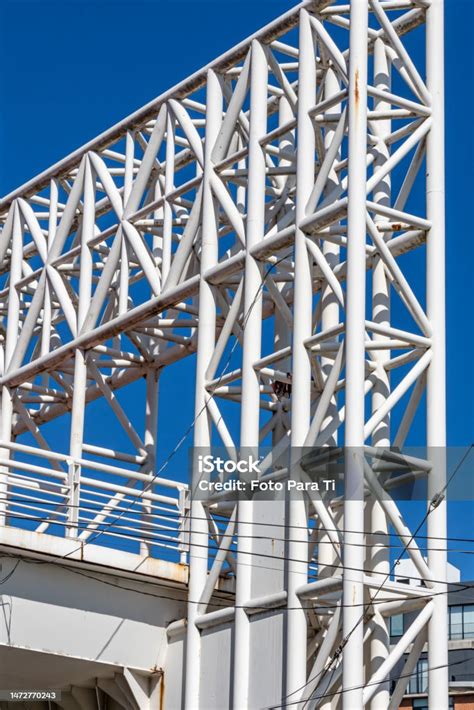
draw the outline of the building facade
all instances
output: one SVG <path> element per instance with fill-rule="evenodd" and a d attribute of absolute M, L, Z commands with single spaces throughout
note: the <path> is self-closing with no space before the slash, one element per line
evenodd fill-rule
<path fill-rule="evenodd" d="M 459 570 L 449 564 L 448 573 L 449 584 L 448 599 L 448 612 L 449 616 L 448 629 L 449 696 L 449 710 L 474 710 L 474 581 L 461 582 Z M 408 710 L 428 710 L 428 664 L 427 643 L 408 681 L 406 694 L 399 708 Z M 390 630 L 392 648 L 406 631 L 416 615 L 414 612 L 391 617 Z M 398 568 L 397 581 L 417 585 L 416 574 L 408 560 L 403 560 Z M 409 654 L 405 654 L 396 666 L 392 675 L 392 687 L 404 671 L 405 663 Z"/>

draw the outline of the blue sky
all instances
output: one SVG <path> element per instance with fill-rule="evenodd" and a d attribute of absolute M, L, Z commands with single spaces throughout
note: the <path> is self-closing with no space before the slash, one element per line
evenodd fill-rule
<path fill-rule="evenodd" d="M 0 120 L 0 193 L 5 194 L 229 48 L 295 4 L 291 0 L 58 0 L 0 0 L 1 109 Z M 472 442 L 472 423 L 474 419 L 471 355 L 472 351 L 472 235 L 465 206 L 472 202 L 473 162 L 472 114 L 473 110 L 472 77 L 473 64 L 471 31 L 474 23 L 474 2 L 470 0 L 446 0 L 447 220 L 448 405 L 448 443 L 462 447 Z M 189 412 L 175 409 L 164 434 L 164 446 L 171 448 L 189 421 Z M 164 386 L 179 396 L 192 387 L 193 369 L 182 364 L 179 376 Z M 466 536 L 466 510 L 461 515 L 453 514 L 450 530 L 452 536 Z M 467 568 L 474 577 L 474 566 L 469 564 Z"/>

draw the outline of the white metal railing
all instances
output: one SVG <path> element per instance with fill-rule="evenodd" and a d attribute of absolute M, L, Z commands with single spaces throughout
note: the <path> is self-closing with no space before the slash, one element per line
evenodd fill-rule
<path fill-rule="evenodd" d="M 0 441 L 0 448 L 12 455 L 0 458 L 1 476 L 0 510 L 7 526 L 76 539 L 85 544 L 100 544 L 143 555 L 163 558 L 182 563 L 187 563 L 188 535 L 188 487 L 183 483 L 98 461 L 70 456 L 22 444 Z M 76 495 L 72 495 L 72 488 L 77 488 Z"/>

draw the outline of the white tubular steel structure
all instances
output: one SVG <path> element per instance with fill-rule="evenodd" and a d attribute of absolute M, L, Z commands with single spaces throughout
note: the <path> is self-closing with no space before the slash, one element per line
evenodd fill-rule
<path fill-rule="evenodd" d="M 446 502 L 437 497 L 445 485 L 445 420 L 443 0 L 307 0 L 203 69 L 0 201 L 1 417 L 0 466 L 0 524 L 77 539 L 78 545 L 105 544 L 189 565 L 188 613 L 182 702 L 185 708 L 299 708 L 396 710 L 409 680 L 405 673 L 393 684 L 392 670 L 407 651 L 409 672 L 428 637 L 430 710 L 448 708 L 446 556 L 437 542 L 446 535 Z M 288 453 L 293 478 L 304 483 L 309 474 L 298 462 L 300 447 L 347 447 L 344 500 L 308 492 L 273 509 L 265 501 L 233 503 L 224 493 L 207 503 L 189 495 L 188 486 L 160 473 L 168 453 L 160 443 L 158 421 L 172 417 L 176 402 L 158 401 L 159 381 L 179 361 L 196 354 L 193 434 L 195 447 L 224 446 L 232 459 L 242 446 L 259 456 L 262 446 L 274 447 L 260 467 L 262 477 L 283 476 L 272 461 Z M 429 457 L 410 462 L 411 476 L 427 480 L 428 534 L 437 536 L 425 559 L 390 490 L 406 469 L 406 459 L 392 452 L 389 464 L 368 462 L 376 447 L 403 447 L 415 420 L 426 435 Z M 390 579 L 389 531 L 399 536 L 425 585 L 416 589 Z M 389 616 L 418 609 L 418 616 L 393 649 L 389 642 Z M 202 476 L 195 463 L 191 482 L 196 487 Z"/>

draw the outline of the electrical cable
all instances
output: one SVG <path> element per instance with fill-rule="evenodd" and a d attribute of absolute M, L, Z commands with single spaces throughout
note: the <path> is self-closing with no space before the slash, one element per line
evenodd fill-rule
<path fill-rule="evenodd" d="M 165 532 L 154 531 L 154 526 L 162 530 L 158 524 L 152 525 L 143 522 L 127 519 L 126 522 L 139 522 L 140 526 L 135 534 L 129 530 L 120 530 L 113 532 L 104 529 L 104 534 L 116 537 L 128 538 L 137 542 L 141 541 L 158 546 L 163 546 L 167 542 L 171 548 L 173 542 L 179 542 L 173 539 L 169 539 Z M 87 523 L 91 521 L 84 520 L 84 524 L 77 523 L 73 524 L 59 521 L 55 518 L 48 518 L 18 513 L 9 513 L 8 518 L 64 527 L 67 526 L 81 532 L 89 530 Z M 237 541 L 241 539 L 249 539 L 263 541 L 271 539 L 276 542 L 298 542 L 305 545 L 313 545 L 317 548 L 321 545 L 333 545 L 332 541 L 326 540 L 313 541 L 309 540 L 305 541 L 294 538 L 281 537 L 273 535 L 269 537 L 264 535 L 246 535 L 236 532 L 231 537 Z M 469 555 L 474 554 L 474 550 L 445 547 L 430 547 L 430 551 L 446 552 Z M 271 555 L 261 552 L 246 551 L 242 553 L 280 560 L 285 559 L 289 561 L 302 561 L 282 556 Z M 375 543 L 359 543 L 342 541 L 340 546 L 370 548 L 374 547 Z M 378 544 L 385 549 L 392 550 L 404 549 L 402 544 L 393 544 L 388 542 Z M 206 545 L 199 545 L 187 541 L 186 547 L 192 546 L 207 547 Z M 426 536 L 426 540 L 438 540 L 442 538 Z M 379 538 L 389 533 L 372 533 Z M 318 559 L 314 558 L 308 562 L 318 564 Z M 418 548 L 422 550 L 427 549 L 427 545 L 423 544 Z M 223 537 L 227 537 L 224 530 L 218 530 Z M 179 531 L 170 528 L 170 533 Z M 332 566 L 328 563 L 322 563 L 326 566 Z M 450 537 L 442 539 L 451 541 Z M 206 517 L 200 519 L 208 521 Z"/>
<path fill-rule="evenodd" d="M 417 538 L 432 540 L 454 541 L 459 542 L 474 543 L 474 538 L 455 537 L 429 536 L 418 533 Z M 346 533 L 361 532 L 368 536 L 380 536 L 380 533 L 376 533 L 364 530 L 360 531 L 354 531 L 343 528 L 324 528 L 321 532 L 333 532 Z M 253 525 L 257 526 L 261 526 L 289 528 L 295 528 L 300 529 L 300 526 L 287 525 L 279 523 L 270 523 L 259 521 L 253 521 Z M 159 517 L 163 519 L 173 520 L 173 515 L 177 521 L 180 518 L 179 513 L 172 511 L 167 511 L 165 516 L 147 513 L 147 517 Z M 22 506 L 22 499 L 12 499 L 6 496 L 0 496 L 0 501 L 15 502 Z M 32 503 L 36 503 L 43 505 L 58 505 L 57 502 L 32 499 Z M 130 506 L 122 510 L 124 513 L 132 511 L 133 505 L 142 498 L 138 497 L 133 500 Z M 220 518 L 225 522 L 229 520 L 222 514 L 217 512 L 212 514 L 214 519 Z M 187 519 L 192 520 L 209 520 L 205 517 L 186 515 Z M 68 504 L 68 507 L 88 510 L 88 506 L 82 505 Z M 159 471 L 151 481 L 147 483 L 147 488 L 139 493 L 143 494 L 148 489 L 150 485 L 159 474 Z M 388 531 L 383 535 L 393 537 L 398 537 L 398 533 Z M 110 506 L 106 505 L 96 504 L 101 506 L 97 512 L 101 512 L 105 510 Z M 474 445 L 471 443 L 467 453 L 472 449 Z M 327 544 L 323 540 L 317 544 Z M 94 496 L 94 491 L 89 493 Z M 111 521 L 111 525 L 117 521 Z M 463 458 L 466 458 L 467 454 Z"/>
<path fill-rule="evenodd" d="M 264 558 L 281 562 L 301 562 L 300 558 L 293 558 L 286 555 L 279 555 L 249 550 L 241 552 L 245 556 L 258 558 L 257 566 L 264 569 L 275 570 L 276 566 L 265 566 L 261 564 L 260 559 Z M 150 537 L 142 535 L 138 536 L 134 535 L 130 532 L 124 531 L 116 532 L 104 531 L 104 533 L 116 537 L 120 537 L 138 542 L 144 542 L 160 546 L 164 546 L 165 542 L 159 543 L 155 537 Z M 384 573 L 377 573 L 372 570 L 349 567 L 339 563 L 324 562 L 322 566 L 336 570 L 347 569 L 357 571 L 362 571 L 367 574 L 386 574 Z M 215 548 L 209 546 L 205 544 L 193 543 L 189 542 L 186 546 L 201 549 L 207 549 L 218 552 L 217 542 Z M 403 578 L 420 582 L 420 577 L 418 576 L 403 574 Z M 433 579 L 433 583 L 455 585 L 458 583 Z M 307 564 L 319 565 L 318 559 L 310 559 Z M 78 525 L 73 526 L 78 530 L 82 529 L 87 530 L 87 527 L 82 527 Z M 202 559 L 202 557 L 187 553 L 189 557 Z M 433 548 L 437 551 L 451 551 L 444 548 Z M 37 522 L 45 522 L 44 518 L 37 518 Z M 394 546 L 394 549 L 400 549 L 401 546 Z M 271 538 L 260 538 L 263 540 L 267 540 Z M 471 554 L 471 551 L 466 551 L 466 554 Z M 247 566 L 254 566 L 251 562 Z M 235 537 L 240 537 L 237 533 Z M 404 547 L 402 553 L 406 550 Z M 59 558 L 63 560 L 64 556 Z"/>
<path fill-rule="evenodd" d="M 424 517 L 402 552 L 391 568 L 389 572 L 382 583 L 380 584 L 371 600 L 370 604 L 364 604 L 364 610 L 358 622 L 349 633 L 342 640 L 338 648 L 330 660 L 329 663 L 322 673 L 317 674 L 307 681 L 304 686 L 289 694 L 285 699 L 285 705 L 280 707 L 282 707 L 298 703 L 293 702 L 287 703 L 287 699 L 296 693 L 301 691 L 310 683 L 322 675 L 322 680 L 324 678 L 334 662 L 341 654 L 345 645 L 353 632 L 362 621 L 367 618 L 367 614 L 369 610 L 373 605 L 378 595 L 383 588 L 402 556 L 433 510 L 440 504 L 444 497 L 444 492 L 464 461 L 464 459 L 467 455 L 467 452 L 465 456 L 454 471 L 441 491 L 432 498 L 430 505 Z M 95 581 L 99 581 L 105 584 L 124 590 L 124 587 L 96 577 L 92 577 Z M 59 565 L 74 573 L 90 578 L 91 576 L 77 570 L 73 570 L 63 565 Z M 20 564 L 20 559 L 18 559 L 16 565 L 6 577 L 6 580 L 10 579 Z M 430 598 L 439 594 L 446 594 L 450 592 L 450 590 L 446 590 L 443 592 L 434 593 L 428 597 Z M 474 585 L 464 585 L 464 590 L 472 587 Z M 149 596 L 159 596 L 154 594 L 145 592 L 145 595 Z M 200 603 L 193 600 L 185 600 L 189 603 Z M 351 569 L 346 566 L 342 566 L 344 570 Z M 284 608 L 288 611 L 292 608 L 286 607 Z M 335 673 L 335 667 L 332 671 L 332 675 Z M 314 605 L 308 608 L 315 609 Z M 341 692 L 346 692 L 350 689 L 346 689 Z M 166 595 L 159 595 L 162 597 L 166 597 Z M 43 564 L 48 564 L 48 562 L 43 562 Z M 132 589 L 129 591 L 138 591 Z M 429 595 L 423 595 L 424 598 Z M 455 585 L 460 587 L 463 585 Z M 211 605 L 216 605 L 211 602 Z M 234 606 L 233 608 L 239 608 Z M 306 705 L 308 701 L 304 703 Z M 443 581 L 442 583 L 447 583 Z M 307 699 L 311 700 L 312 698 Z"/>
<path fill-rule="evenodd" d="M 186 439 L 194 427 L 195 423 L 207 407 L 206 403 L 195 416 L 193 420 L 186 430 L 181 438 L 167 457 L 156 473 L 151 477 L 134 501 L 113 520 L 107 523 L 107 527 L 111 527 L 142 498 L 145 492 L 151 487 L 179 450 Z M 270 273 L 276 266 L 287 258 L 287 254 L 268 267 L 262 279 L 261 283 L 249 308 L 242 321 L 242 327 L 244 327 L 251 313 L 264 286 L 266 280 Z M 220 383 L 226 372 L 231 360 L 234 351 L 239 343 L 238 339 L 236 339 L 231 349 L 221 374 L 218 380 L 214 386 L 214 391 L 209 393 L 210 398 L 213 398 L 215 390 L 219 387 Z M 91 544 L 105 533 L 105 529 L 98 532 L 83 544 Z M 68 556 L 74 553 L 76 549 L 67 553 Z"/>
<path fill-rule="evenodd" d="M 134 499 L 129 506 L 124 509 L 121 509 L 121 515 L 118 516 L 113 520 L 105 524 L 105 528 L 99 531 L 95 537 L 89 542 L 92 542 L 101 535 L 106 533 L 107 529 L 114 525 L 128 512 L 139 514 L 137 512 L 132 510 L 133 507 L 141 497 L 146 490 L 146 488 L 141 492 L 141 496 Z M 474 543 L 474 539 L 470 538 L 464 538 L 446 537 L 446 538 L 431 536 L 427 536 L 417 533 L 416 537 L 429 540 L 438 539 L 448 541 L 470 542 Z M 254 525 L 262 525 L 274 527 L 284 527 L 292 528 L 299 526 L 294 526 L 275 523 L 276 524 L 256 521 L 255 520 Z M 32 516 L 24 516 L 12 514 L 11 517 L 20 519 L 22 516 L 24 519 L 39 520 L 46 523 L 48 519 L 42 518 L 36 518 Z M 170 511 L 166 516 L 156 515 L 151 514 L 152 516 L 162 520 L 173 520 L 172 515 L 174 511 Z M 56 505 L 58 503 L 39 500 L 35 499 L 31 502 L 43 505 Z M 94 510 L 94 508 L 81 504 L 69 506 L 85 510 Z M 456 473 L 459 467 L 463 463 L 473 446 L 472 443 L 464 456 L 461 462 L 455 470 Z M 196 516 L 187 515 L 187 519 L 198 519 L 207 521 L 209 519 Z M 330 530 L 341 533 L 352 532 L 341 528 L 342 529 L 335 528 Z M 362 531 L 367 535 L 376 536 L 380 538 L 381 533 L 375 533 L 366 531 Z M 388 531 L 383 535 L 393 537 L 398 537 L 397 533 Z M 6 496 L 4 497 L 0 496 L 0 500 L 5 500 L 10 503 L 15 502 L 15 499 L 10 499 Z M 26 507 L 26 503 L 21 501 L 25 499 L 18 499 L 16 502 L 21 506 Z M 106 504 L 98 509 L 97 512 L 102 512 L 108 508 Z M 330 541 L 321 541 L 321 540 L 316 543 L 319 544 L 334 544 Z M 358 543 L 345 543 L 346 545 L 359 546 L 365 546 Z M 471 551 L 459 551 L 465 554 L 471 554 Z M 153 479 L 147 484 L 147 488 L 153 483 Z M 221 515 L 219 516 L 225 521 L 229 520 Z M 322 532 L 329 532 L 329 529 L 325 528 Z M 176 514 L 176 520 L 179 521 L 179 514 Z M 54 520 L 53 518 L 49 524 L 54 524 Z M 59 521 L 56 521 L 56 524 L 64 524 Z M 396 547 L 391 545 L 387 544 L 386 547 Z M 247 537 L 253 537 L 258 538 L 258 536 L 244 536 Z M 309 541 L 308 541 L 308 544 L 317 544 Z M 277 538 L 281 540 L 286 540 L 286 538 Z M 154 478 L 155 478 L 159 475 L 160 471 L 159 471 Z M 450 481 L 447 482 L 446 487 L 448 487 Z M 148 519 L 151 515 L 147 513 Z M 214 518 L 219 517 L 214 514 Z M 96 504 L 99 506 L 102 504 L 98 503 Z M 456 551 L 447 549 L 447 551 Z M 193 420 L 196 421 L 197 417 Z"/>
<path fill-rule="evenodd" d="M 136 503 L 154 483 L 176 454 L 194 427 L 196 422 L 207 407 L 207 402 L 196 415 L 184 433 L 158 470 L 149 480 L 131 504 L 114 520 L 109 521 L 106 528 L 99 531 L 89 539 L 85 541 L 78 547 L 61 556 L 62 560 L 77 552 L 83 550 L 85 545 L 93 543 L 107 531 L 112 526 L 122 518 L 125 513 L 129 511 Z M 287 253 L 284 256 L 277 260 L 271 265 L 267 269 L 258 288 L 254 298 L 242 320 L 242 327 L 243 329 L 257 301 L 260 294 L 263 290 L 265 282 L 271 271 L 288 257 Z M 228 368 L 234 351 L 239 343 L 239 339 L 236 339 L 230 351 L 223 369 L 214 387 L 214 391 L 209 392 L 209 396 L 212 398 Z"/>
<path fill-rule="evenodd" d="M 342 695 L 347 692 L 364 688 L 379 684 L 379 682 L 375 682 L 371 683 L 370 681 L 363 685 L 352 686 L 346 689 L 342 689 L 337 691 L 322 694 L 308 700 L 318 700 L 326 698 L 334 697 L 338 695 Z M 432 667 L 431 670 L 438 670 L 446 668 L 450 668 L 467 662 L 466 658 Z M 277 710 L 285 708 L 292 705 L 299 705 L 302 701 L 294 701 L 282 704 L 267 706 L 259 710 Z M 402 674 L 397 676 L 396 680 L 403 678 L 411 678 L 413 674 Z M 474 649 L 464 649 L 473 653 Z"/>
<path fill-rule="evenodd" d="M 27 564 L 40 565 L 47 565 L 51 564 L 70 573 L 82 576 L 102 584 L 116 588 L 122 591 L 132 592 L 141 595 L 171 601 L 177 601 L 175 596 L 171 596 L 149 592 L 118 584 L 79 570 L 68 565 L 52 562 L 48 560 L 28 559 L 11 553 L 1 552 L 0 558 L 18 559 L 17 567 L 20 562 Z M 338 608 L 366 606 L 366 602 L 358 604 L 325 604 L 291 607 L 285 606 L 269 608 L 269 611 L 277 609 L 283 613 L 290 611 L 303 609 L 317 611 L 318 609 L 322 611 L 334 610 Z M 461 585 L 460 589 L 439 591 L 429 595 L 410 595 L 409 600 L 417 600 L 426 599 L 427 602 L 436 596 L 450 595 L 466 591 L 474 588 L 474 583 Z M 216 609 L 226 608 L 231 609 L 248 609 L 248 606 L 223 603 L 221 604 L 216 601 L 208 601 L 207 606 L 217 607 Z M 183 599 L 184 603 L 198 605 L 203 603 L 199 600 L 193 600 Z M 396 601 L 392 600 L 379 599 L 378 601 L 374 600 L 374 605 L 387 603 L 387 601 Z M 8 574 L 8 579 L 13 575 L 14 569 Z M 221 591 L 220 594 L 224 595 L 233 593 Z M 152 582 L 153 585 L 159 586 L 159 582 Z"/>
<path fill-rule="evenodd" d="M 427 513 L 410 540 L 402 551 L 402 552 L 398 559 L 394 564 L 392 568 L 372 599 L 370 606 L 372 606 L 372 604 L 380 590 L 386 582 L 388 577 L 390 576 L 395 566 L 397 565 L 401 558 L 401 556 L 417 534 L 417 533 L 422 526 L 426 520 L 432 509 L 431 506 Z M 290 558 L 282 556 L 269 555 L 264 553 L 253 553 L 249 551 L 246 551 L 245 554 L 250 555 L 254 555 L 261 559 L 263 557 L 271 558 L 280 561 L 290 561 Z M 446 484 L 443 490 L 446 490 L 450 482 L 461 466 L 468 454 L 467 451 L 465 455 L 455 470 Z M 459 591 L 471 588 L 472 585 L 461 585 L 457 583 L 451 583 L 451 586 L 456 586 L 460 587 Z M 325 567 L 331 567 L 336 569 L 340 569 L 341 565 L 326 564 Z M 404 575 L 404 578 L 410 578 L 419 581 L 419 577 L 412 577 L 409 575 Z M 444 581 L 438 580 L 432 580 L 436 583 L 443 584 L 450 584 Z M 371 573 L 371 570 L 353 570 L 354 571 L 363 571 L 369 574 Z M 199 547 L 206 548 L 209 546 L 204 545 L 199 545 Z M 127 534 L 122 531 L 121 536 L 127 536 Z M 345 566 L 343 566 L 343 569 L 352 569 Z M 112 533 L 115 535 L 120 535 L 117 533 Z M 194 603 L 194 601 L 190 600 L 190 603 Z M 44 522 L 44 519 L 39 519 L 43 522 Z M 427 595 L 423 595 L 424 599 Z M 309 607 L 314 609 L 314 606 L 313 606 Z M 129 533 L 128 535 L 130 538 L 131 536 Z M 259 565 L 261 568 L 262 566 L 260 563 Z M 63 558 L 67 556 L 66 554 Z M 191 557 L 194 555 L 190 555 Z M 14 569 L 12 573 L 13 575 Z"/>
<path fill-rule="evenodd" d="M 398 533 L 389 530 L 383 533 L 364 530 L 356 531 L 343 528 L 324 528 L 319 529 L 323 535 L 327 532 L 352 533 L 361 533 L 368 537 L 371 536 L 379 538 L 383 536 L 388 537 L 399 537 Z M 474 538 L 450 536 L 441 536 L 425 535 L 418 533 L 416 537 L 423 540 L 437 540 L 453 542 L 474 543 Z M 171 510 L 163 514 L 146 512 L 146 517 L 173 522 L 179 522 L 182 517 L 180 513 Z M 263 527 L 296 529 L 301 530 L 301 526 L 253 520 L 251 525 Z M 77 508 L 94 512 L 102 512 L 112 506 L 97 503 L 98 509 L 82 504 L 68 504 L 68 507 Z M 216 522 L 228 523 L 229 518 L 220 513 L 212 512 L 212 519 Z M 17 499 L 0 495 L 0 502 L 17 503 L 24 506 L 24 499 Z M 54 518 L 42 518 L 38 516 L 30 519 L 46 522 L 50 524 L 63 524 Z M 45 505 L 57 506 L 58 502 L 30 499 L 30 502 Z M 187 520 L 209 521 L 209 517 L 186 515 Z M 292 540 L 292 538 L 276 538 L 272 533 L 272 539 L 285 540 Z M 332 542 L 319 540 L 317 544 L 332 544 Z M 137 515 L 142 515 L 142 511 L 131 511 Z M 261 536 L 244 535 L 249 538 Z M 314 531 L 313 527 L 308 527 L 308 531 Z M 357 543 L 345 543 L 351 545 L 361 545 Z M 10 517 L 17 517 L 17 514 L 10 514 Z M 260 539 L 268 539 L 262 535 Z M 387 544 L 388 547 L 396 547 L 392 545 Z M 124 512 L 130 512 L 128 508 Z"/>
<path fill-rule="evenodd" d="M 17 561 L 12 570 L 8 573 L 1 579 L 0 580 L 0 585 L 2 585 L 6 583 L 14 574 L 20 563 L 22 559 L 22 558 L 18 557 Z"/>
<path fill-rule="evenodd" d="M 371 602 L 366 604 L 366 609 L 361 615 L 356 623 L 353 627 L 343 638 L 330 659 L 325 669 L 307 680 L 305 684 L 293 691 L 284 698 L 285 701 L 289 698 L 305 689 L 310 683 L 321 678 L 320 683 L 330 670 L 332 665 L 341 655 L 348 641 L 351 636 L 361 623 L 365 620 L 368 610 L 392 574 L 395 568 L 401 560 L 403 554 L 407 549 L 416 535 L 427 520 L 429 516 L 443 500 L 446 489 L 466 459 L 472 446 L 471 446 L 458 464 L 441 490 L 433 496 L 426 512 L 414 533 L 411 536 L 404 549 L 399 556 L 391 566 L 389 571 L 371 598 Z M 343 570 L 348 568 L 343 565 Z"/>
<path fill-rule="evenodd" d="M 246 555 L 258 557 L 260 559 L 264 557 L 271 559 L 275 559 L 279 561 L 292 561 L 288 557 L 248 551 L 244 551 Z M 401 554 L 394 564 L 393 567 L 397 565 L 407 548 L 418 534 L 420 528 L 422 527 L 431 511 L 431 506 L 427 513 L 415 532 L 412 535 L 409 541 L 402 550 Z M 135 537 L 130 533 L 126 533 L 123 531 L 119 532 L 109 533 L 115 536 L 127 537 L 132 538 L 138 541 L 142 538 L 145 542 L 149 539 L 142 535 L 139 539 Z M 459 463 L 446 484 L 443 490 L 447 488 L 452 479 L 466 459 L 470 449 L 465 454 L 463 458 Z M 337 569 L 341 568 L 340 564 L 334 564 L 326 563 L 325 566 Z M 208 545 L 196 545 L 194 542 L 193 547 L 208 548 Z M 410 578 L 419 581 L 419 577 L 411 577 L 408 575 L 404 575 L 404 578 Z M 447 584 L 447 582 L 439 580 L 432 580 L 436 583 L 443 584 Z M 63 559 L 77 550 L 73 550 L 62 557 Z M 100 531 L 102 534 L 108 532 L 105 529 Z M 370 574 L 371 570 L 361 570 Z M 44 518 L 40 518 L 39 521 L 44 522 Z M 106 526 L 110 530 L 111 523 Z M 388 574 L 388 578 L 392 573 L 393 569 Z M 346 566 L 341 566 L 346 569 L 350 569 Z M 466 555 L 470 553 L 470 551 L 466 551 Z M 151 538 L 151 542 L 156 538 Z M 85 544 L 89 541 L 85 541 Z M 78 549 L 83 549 L 82 547 Z"/>

